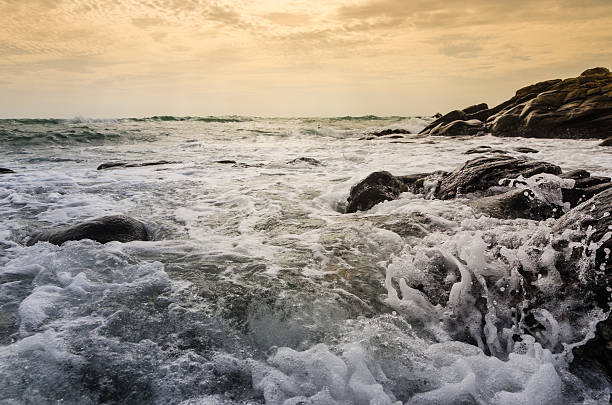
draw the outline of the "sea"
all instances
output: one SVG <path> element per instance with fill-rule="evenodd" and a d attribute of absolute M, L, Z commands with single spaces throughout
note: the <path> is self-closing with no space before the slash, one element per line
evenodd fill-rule
<path fill-rule="evenodd" d="M 324 118 L 192 117 L 161 116 L 135 119 L 0 119 L 0 166 L 14 170 L 15 174 L 0 174 L 0 404 L 179 404 L 184 405 L 273 404 L 608 404 L 612 390 L 609 377 L 595 368 L 573 366 L 572 350 L 593 336 L 596 323 L 607 315 L 598 310 L 572 316 L 541 308 L 536 317 L 543 329 L 516 339 L 511 325 L 502 324 L 515 304 L 506 281 L 517 278 L 516 266 L 533 267 L 534 248 L 542 252 L 537 265 L 550 267 L 550 288 L 555 288 L 554 263 L 546 260 L 547 238 L 554 220 L 494 219 L 473 210 L 463 198 L 442 201 L 406 192 L 397 200 L 383 202 L 364 212 L 343 213 L 351 187 L 372 172 L 386 170 L 396 175 L 451 170 L 475 156 L 464 152 L 482 145 L 507 151 L 507 155 L 549 161 L 567 170 L 586 169 L 594 175 L 612 176 L 612 151 L 597 146 L 597 140 L 575 140 L 478 137 L 439 138 L 417 135 L 434 118 L 373 116 Z M 145 223 L 151 240 L 102 244 L 89 240 L 71 241 L 58 246 L 45 242 L 27 243 L 37 231 L 113 214 L 126 214 Z M 143 163 L 164 160 L 167 164 L 96 170 L 104 162 Z M 371 133 L 386 129 L 404 129 L 412 134 L 371 138 Z M 476 317 L 470 328 L 456 326 L 465 318 Z M 523 154 L 514 149 L 528 146 L 538 153 Z M 451 262 L 461 276 L 446 270 Z M 481 289 L 462 288 L 480 282 Z"/>

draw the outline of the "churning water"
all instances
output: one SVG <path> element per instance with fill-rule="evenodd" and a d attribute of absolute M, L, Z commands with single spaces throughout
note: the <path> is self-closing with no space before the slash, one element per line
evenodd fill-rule
<path fill-rule="evenodd" d="M 351 186 L 373 171 L 386 170 L 398 175 L 452 169 L 470 157 L 462 153 L 480 144 L 507 149 L 525 145 L 540 151 L 532 156 L 570 169 L 583 168 L 600 175 L 612 176 L 612 154 L 596 147 L 597 141 L 479 138 L 432 139 L 408 135 L 401 139 L 360 140 L 366 133 L 384 128 L 405 128 L 418 133 L 431 119 L 369 116 L 322 119 L 268 119 L 237 117 L 123 119 L 119 120 L 0 120 L 0 165 L 17 171 L 0 178 L 0 404 L 331 404 L 608 404 L 612 386 L 604 374 L 570 369 L 572 346 L 581 345 L 604 315 L 600 310 L 569 316 L 561 300 L 534 312 L 543 330 L 517 339 L 511 318 L 518 304 L 512 294 L 514 284 L 523 282 L 516 265 L 549 268 L 537 286 L 555 296 L 555 271 L 548 238 L 552 221 L 491 219 L 470 209 L 462 200 L 431 200 L 410 193 L 357 214 L 341 214 Z M 28 236 L 42 228 L 75 223 L 109 214 L 127 214 L 145 222 L 154 241 L 100 244 L 86 239 L 57 246 L 42 242 L 26 247 Z M 111 161 L 144 162 L 164 159 L 168 165 L 95 170 L 100 163 Z"/>

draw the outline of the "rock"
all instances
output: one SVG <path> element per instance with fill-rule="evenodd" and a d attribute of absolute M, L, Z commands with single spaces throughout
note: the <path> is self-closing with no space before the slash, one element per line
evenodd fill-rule
<path fill-rule="evenodd" d="M 314 166 L 318 166 L 322 165 L 322 162 L 316 159 L 307 157 L 301 157 L 294 159 L 287 162 L 287 164 L 293 164 L 306 163 Z"/>
<path fill-rule="evenodd" d="M 575 180 L 575 188 L 586 188 L 597 185 L 605 183 L 608 183 L 612 180 L 608 177 L 595 176 L 592 176 L 588 177 L 576 179 Z"/>
<path fill-rule="evenodd" d="M 157 165 L 173 164 L 180 163 L 180 162 L 169 161 L 161 160 L 162 161 L 142 162 L 131 163 L 127 162 L 107 162 L 102 164 L 97 167 L 97 170 L 102 170 L 119 167 L 126 168 L 141 167 Z"/>
<path fill-rule="evenodd" d="M 220 164 L 236 164 L 238 163 L 234 160 L 218 160 L 214 162 Z"/>
<path fill-rule="evenodd" d="M 601 146 L 612 146 L 612 137 L 608 137 L 610 138 L 607 138 L 602 142 L 598 145 Z"/>
<path fill-rule="evenodd" d="M 559 177 L 567 179 L 573 179 L 575 180 L 584 178 L 588 178 L 591 174 L 587 171 L 582 169 L 576 169 L 578 170 L 573 170 L 568 172 L 562 173 Z"/>
<path fill-rule="evenodd" d="M 5 174 L 16 173 L 13 170 L 5 168 L 0 168 L 0 174 Z"/>
<path fill-rule="evenodd" d="M 612 136 L 612 75 L 607 68 L 594 68 L 586 71 L 577 78 L 541 82 L 518 90 L 513 98 L 492 109 L 498 111 L 488 119 L 485 129 L 496 136 L 512 136 L 554 138 L 604 138 Z"/>
<path fill-rule="evenodd" d="M 483 110 L 488 110 L 489 108 L 487 104 L 485 103 L 481 103 L 479 104 L 473 105 L 462 110 L 467 115 L 479 112 Z"/>
<path fill-rule="evenodd" d="M 375 132 L 370 133 L 370 135 L 377 137 L 388 135 L 401 134 L 411 134 L 410 130 L 405 129 L 397 128 L 395 129 L 387 129 Z"/>
<path fill-rule="evenodd" d="M 539 151 L 535 149 L 527 147 L 516 147 L 512 149 L 520 153 L 539 153 Z"/>
<path fill-rule="evenodd" d="M 499 185 L 499 181 L 505 178 L 510 179 L 516 178 L 520 176 L 527 177 L 542 173 L 548 173 L 557 175 L 562 173 L 560 167 L 546 162 L 497 155 L 489 157 L 480 157 L 466 162 L 447 176 L 441 179 L 439 186 L 435 193 L 436 197 L 442 199 L 448 199 L 456 197 L 459 194 L 463 194 L 487 189 L 493 186 Z"/>
<path fill-rule="evenodd" d="M 438 112 L 439 113 L 437 113 L 433 115 L 432 114 L 432 118 L 433 118 L 437 119 L 442 117 L 443 116 L 442 114 Z"/>
<path fill-rule="evenodd" d="M 449 123 L 437 126 L 430 131 L 428 135 L 439 136 L 452 136 L 473 135 L 477 134 L 483 130 L 483 125 L 481 121 L 475 119 L 466 121 L 460 120 L 456 120 Z"/>
<path fill-rule="evenodd" d="M 357 211 L 363 211 L 368 210 L 377 204 L 381 202 L 398 198 L 400 193 L 406 190 L 406 186 L 397 178 L 387 171 L 380 171 L 371 174 L 351 188 L 347 202 L 346 213 L 353 213 Z"/>
<path fill-rule="evenodd" d="M 502 194 L 472 200 L 469 205 L 479 211 L 481 211 L 492 217 L 506 219 L 511 219 L 522 218 L 536 220 L 542 220 L 553 217 L 556 218 L 560 217 L 563 213 L 562 207 L 553 205 L 537 199 L 532 191 L 527 188 L 516 189 Z"/>
<path fill-rule="evenodd" d="M 419 134 L 428 134 L 433 129 L 440 125 L 447 124 L 457 120 L 467 120 L 467 115 L 463 111 L 455 110 L 448 113 L 437 119 L 433 122 L 420 131 Z"/>
<path fill-rule="evenodd" d="M 612 183 L 607 182 L 595 185 L 585 188 L 575 188 L 569 189 L 563 188 L 562 190 L 563 202 L 566 202 L 570 204 L 570 207 L 574 207 L 600 193 L 612 187 Z"/>
<path fill-rule="evenodd" d="M 467 150 L 464 154 L 478 154 L 487 153 L 504 154 L 508 153 L 507 151 L 500 149 L 494 149 L 489 146 L 483 146 L 479 146 L 478 147 Z"/>
<path fill-rule="evenodd" d="M 579 298 L 585 304 L 594 302 L 604 311 L 608 311 L 611 297 L 610 292 L 612 277 L 612 261 L 609 257 L 609 253 L 612 248 L 612 238 L 610 238 L 610 229 L 612 229 L 612 188 L 608 188 L 570 211 L 556 221 L 552 229 L 557 238 L 565 240 L 565 243 L 557 243 L 559 250 L 563 249 L 563 254 L 557 262 L 556 266 L 565 282 L 573 290 L 572 295 Z M 574 349 L 574 362 L 580 364 L 595 362 L 601 364 L 609 376 L 612 371 L 611 320 L 609 318 L 597 326 L 595 337 L 583 346 Z M 570 261 L 569 257 L 575 259 Z"/>
<path fill-rule="evenodd" d="M 113 241 L 128 242 L 138 240 L 146 241 L 149 240 L 148 234 L 144 224 L 141 222 L 125 215 L 116 215 L 112 216 L 107 216 L 88 221 L 74 226 L 51 229 L 34 236 L 27 244 L 31 245 L 39 241 L 46 241 L 56 245 L 60 245 L 67 241 L 75 240 L 90 239 L 101 243 L 105 243 Z"/>

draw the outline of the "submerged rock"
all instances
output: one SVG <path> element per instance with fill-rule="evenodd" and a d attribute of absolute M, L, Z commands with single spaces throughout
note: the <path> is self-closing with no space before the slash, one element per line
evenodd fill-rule
<path fill-rule="evenodd" d="M 316 159 L 308 157 L 301 157 L 294 159 L 287 162 L 287 164 L 295 164 L 304 163 L 315 166 L 319 166 L 322 165 L 322 162 Z"/>
<path fill-rule="evenodd" d="M 375 132 L 370 133 L 371 136 L 378 137 L 389 135 L 402 134 L 411 134 L 411 131 L 410 131 L 406 129 L 397 128 L 395 129 L 387 129 Z"/>
<path fill-rule="evenodd" d="M 500 154 L 504 154 L 508 153 L 507 151 L 500 149 L 495 149 L 489 146 L 482 145 L 475 148 L 472 148 L 463 153 L 466 154 L 480 154 L 489 153 Z"/>
<path fill-rule="evenodd" d="M 74 226 L 57 228 L 44 231 L 33 237 L 29 242 L 30 245 L 40 241 L 46 241 L 56 245 L 60 245 L 67 241 L 75 240 L 90 239 L 102 243 L 107 243 L 112 241 L 127 242 L 139 240 L 146 241 L 150 239 L 144 224 L 136 219 L 123 215 L 115 215 L 113 216 L 107 216 L 91 220 Z"/>
<path fill-rule="evenodd" d="M 0 174 L 5 174 L 16 173 L 13 170 L 5 168 L 0 168 Z"/>
<path fill-rule="evenodd" d="M 399 197 L 401 191 L 405 190 L 404 184 L 396 177 L 386 171 L 380 171 L 371 174 L 351 188 L 346 209 L 346 213 L 351 213 L 368 210 L 378 203 L 389 200 L 393 200 Z"/>
<path fill-rule="evenodd" d="M 102 170 L 121 167 L 124 168 L 142 167 L 149 166 L 171 164 L 181 163 L 180 162 L 170 161 L 160 160 L 162 161 L 142 162 L 107 162 L 102 164 L 97 167 L 97 170 Z"/>
<path fill-rule="evenodd" d="M 462 194 L 485 190 L 493 186 L 499 185 L 499 181 L 503 179 L 514 179 L 520 176 L 527 178 L 540 173 L 561 174 L 561 168 L 553 164 L 541 161 L 530 160 L 498 155 L 499 156 L 482 157 L 467 161 L 461 166 L 442 179 L 435 194 L 436 198 L 445 199 L 455 198 L 458 194 Z"/>
<path fill-rule="evenodd" d="M 599 146 L 612 146 L 612 137 L 609 137 L 599 144 Z"/>
<path fill-rule="evenodd" d="M 514 150 L 520 153 L 539 153 L 539 151 L 535 149 L 527 147 L 515 147 Z"/>

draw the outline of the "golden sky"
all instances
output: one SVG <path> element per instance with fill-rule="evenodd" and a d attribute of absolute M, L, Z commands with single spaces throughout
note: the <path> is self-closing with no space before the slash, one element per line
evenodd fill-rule
<path fill-rule="evenodd" d="M 118 117 L 164 115 L 223 115 L 232 114 L 273 116 L 406 115 L 431 114 L 485 101 L 492 105 L 512 96 L 517 88 L 541 80 L 576 76 L 588 67 L 601 66 L 612 68 L 612 0 L 413 0 L 231 0 L 0 0 L 0 117 Z"/>

